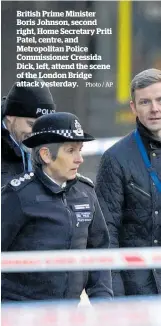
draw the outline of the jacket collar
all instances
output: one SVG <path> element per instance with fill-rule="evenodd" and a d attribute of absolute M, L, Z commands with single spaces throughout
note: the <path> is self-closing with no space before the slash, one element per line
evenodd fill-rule
<path fill-rule="evenodd" d="M 34 170 L 36 177 L 37 175 L 37 177 L 41 182 L 46 187 L 51 191 L 56 194 L 61 193 L 68 191 L 71 187 L 72 186 L 77 182 L 77 178 L 76 178 L 73 180 L 67 181 L 66 185 L 67 186 L 63 188 L 49 179 L 44 173 L 41 168 L 36 168 L 35 172 Z"/>
<path fill-rule="evenodd" d="M 17 146 L 15 142 L 11 139 L 9 131 L 4 126 L 2 122 L 1 128 L 2 144 L 2 146 L 4 141 L 3 151 L 3 155 L 8 157 L 6 158 L 9 158 L 11 155 L 10 160 L 14 157 L 16 159 L 20 159 L 22 158 L 22 154 L 20 149 L 19 146 Z"/>
<path fill-rule="evenodd" d="M 149 130 L 140 122 L 138 118 L 136 120 L 136 124 L 141 137 L 143 141 L 145 146 L 147 147 L 147 146 L 152 149 L 157 149 L 161 148 L 161 141 L 157 140 L 153 134 L 152 134 L 150 130 Z"/>

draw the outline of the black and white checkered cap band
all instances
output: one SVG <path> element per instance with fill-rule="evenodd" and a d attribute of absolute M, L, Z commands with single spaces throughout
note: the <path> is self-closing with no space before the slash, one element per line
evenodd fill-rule
<path fill-rule="evenodd" d="M 52 133 L 63 136 L 69 138 L 73 139 L 74 138 L 73 133 L 73 131 L 71 130 L 59 129 L 61 130 L 51 130 L 45 131 L 45 130 L 38 132 L 32 133 L 32 137 L 33 136 L 40 134 L 48 133 Z M 82 135 L 78 135 L 77 133 L 78 138 L 79 136 L 83 136 Z"/>

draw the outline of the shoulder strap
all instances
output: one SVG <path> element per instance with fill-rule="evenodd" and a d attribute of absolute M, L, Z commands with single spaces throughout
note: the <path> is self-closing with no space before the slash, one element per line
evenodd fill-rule
<path fill-rule="evenodd" d="M 77 178 L 81 181 L 91 186 L 92 187 L 94 187 L 94 185 L 93 181 L 89 178 L 82 175 L 78 173 L 77 174 Z"/>
<path fill-rule="evenodd" d="M 156 172 L 153 168 L 149 159 L 145 148 L 141 138 L 138 130 L 136 129 L 134 132 L 135 139 L 137 144 L 143 160 L 146 167 L 158 191 L 161 192 L 161 182 L 158 177 Z"/>

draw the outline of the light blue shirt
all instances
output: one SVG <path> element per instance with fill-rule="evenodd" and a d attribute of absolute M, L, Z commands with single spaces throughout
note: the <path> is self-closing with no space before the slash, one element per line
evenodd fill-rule
<path fill-rule="evenodd" d="M 12 140 L 16 145 L 17 146 L 18 146 L 21 152 L 23 162 L 24 172 L 26 171 L 25 156 L 26 154 L 27 160 L 27 172 L 31 172 L 32 170 L 31 155 L 31 154 L 24 151 L 21 147 L 12 136 L 13 135 L 9 134 L 11 139 L 12 139 Z M 3 120 L 2 123 L 5 129 L 7 129 L 6 125 L 5 124 Z"/>

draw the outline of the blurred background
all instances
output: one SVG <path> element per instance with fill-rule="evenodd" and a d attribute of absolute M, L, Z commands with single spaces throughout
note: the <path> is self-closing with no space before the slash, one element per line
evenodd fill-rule
<path fill-rule="evenodd" d="M 96 11 L 96 16 L 99 28 L 112 28 L 112 35 L 96 35 L 92 37 L 87 35 L 82 35 L 79 39 L 81 45 L 88 46 L 90 53 L 95 54 L 96 53 L 102 56 L 102 63 L 111 65 L 111 70 L 96 70 L 92 72 L 93 76 L 91 82 L 101 82 L 105 80 L 113 82 L 113 87 L 103 88 L 87 88 L 84 81 L 79 80 L 79 87 L 75 89 L 69 88 L 50 88 L 51 91 L 57 105 L 57 111 L 68 111 L 77 115 L 80 119 L 86 131 L 92 134 L 97 138 L 105 141 L 114 137 L 122 137 L 133 129 L 135 125 L 135 119 L 130 110 L 129 106 L 130 92 L 130 82 L 134 75 L 145 69 L 153 67 L 161 69 L 161 1 L 51 1 L 2 1 L 1 35 L 1 74 L 2 96 L 6 95 L 16 79 L 16 11 L 34 10 L 61 11 L 67 10 L 84 11 Z M 102 153 L 102 149 L 98 148 L 93 150 L 93 155 L 86 156 L 80 172 L 89 177 L 94 181 Z M 53 29 L 53 26 L 45 26 L 45 28 Z"/>

